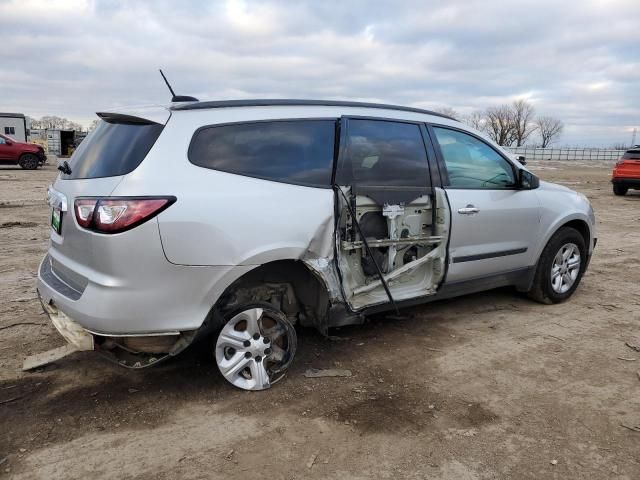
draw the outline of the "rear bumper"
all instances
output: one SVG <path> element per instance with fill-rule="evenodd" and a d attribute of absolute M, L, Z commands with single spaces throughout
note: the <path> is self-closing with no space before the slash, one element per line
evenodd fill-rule
<path fill-rule="evenodd" d="M 80 351 L 94 349 L 94 337 L 81 326 L 58 309 L 52 301 L 48 303 L 44 302 L 38 291 L 39 297 L 44 311 L 48 316 L 54 326 L 61 335 L 66 341 Z"/>
<path fill-rule="evenodd" d="M 615 177 L 617 178 L 612 178 L 611 182 L 615 185 L 635 189 L 640 189 L 640 178 L 620 177 Z"/>
<path fill-rule="evenodd" d="M 151 268 L 138 267 L 135 271 L 148 270 L 149 276 L 146 280 L 133 282 L 128 278 L 119 278 L 102 274 L 86 275 L 83 282 L 76 281 L 80 275 L 73 263 L 52 252 L 43 259 L 38 272 L 37 289 L 45 310 L 49 307 L 61 318 L 66 318 L 90 333 L 105 336 L 123 336 L 177 333 L 198 329 L 221 294 L 236 278 L 252 268 L 224 266 L 212 267 L 189 267 L 173 265 L 162 258 Z"/>

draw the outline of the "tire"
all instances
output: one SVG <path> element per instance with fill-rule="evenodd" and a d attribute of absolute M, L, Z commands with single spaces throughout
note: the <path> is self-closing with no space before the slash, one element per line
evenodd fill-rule
<path fill-rule="evenodd" d="M 613 188 L 613 193 L 617 196 L 623 196 L 627 193 L 628 189 L 629 188 L 618 185 L 615 185 L 614 183 Z"/>
<path fill-rule="evenodd" d="M 21 168 L 29 170 L 33 170 L 37 169 L 40 163 L 39 159 L 36 155 L 32 154 L 23 154 L 19 161 Z"/>
<path fill-rule="evenodd" d="M 225 323 L 216 336 L 214 347 L 215 358 L 219 371 L 228 382 L 237 387 L 246 390 L 264 390 L 283 377 L 285 372 L 290 365 L 295 355 L 297 343 L 296 331 L 284 313 L 267 303 L 252 303 L 244 305 L 225 316 Z"/>
<path fill-rule="evenodd" d="M 573 294 L 580 282 L 587 263 L 587 250 L 583 236 L 575 228 L 563 227 L 550 238 L 539 259 L 537 268 L 532 287 L 527 295 L 534 300 L 546 304 L 553 304 L 565 301 Z"/>

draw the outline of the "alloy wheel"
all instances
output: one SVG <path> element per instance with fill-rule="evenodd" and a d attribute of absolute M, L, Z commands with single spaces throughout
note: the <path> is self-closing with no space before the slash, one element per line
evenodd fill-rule
<path fill-rule="evenodd" d="M 23 157 L 20 163 L 20 166 L 25 169 L 31 170 L 32 169 L 36 169 L 38 166 L 38 158 L 33 155 L 28 154 Z"/>
<path fill-rule="evenodd" d="M 571 289 L 579 275 L 581 264 L 581 257 L 579 247 L 573 243 L 567 243 L 560 248 L 553 260 L 550 276 L 551 276 L 551 286 L 555 292 L 561 294 L 565 293 Z"/>

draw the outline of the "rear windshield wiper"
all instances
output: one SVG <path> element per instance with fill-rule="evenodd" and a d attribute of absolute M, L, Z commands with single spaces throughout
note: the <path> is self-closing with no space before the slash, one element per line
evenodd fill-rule
<path fill-rule="evenodd" d="M 73 172 L 72 171 L 67 161 L 65 159 L 62 164 L 57 167 L 58 170 L 67 175 L 69 175 Z"/>

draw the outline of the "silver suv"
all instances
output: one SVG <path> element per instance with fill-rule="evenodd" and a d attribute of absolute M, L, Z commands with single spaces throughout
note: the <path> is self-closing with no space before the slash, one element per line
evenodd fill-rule
<path fill-rule="evenodd" d="M 478 132 L 446 116 L 414 108 L 350 102 L 297 100 L 261 100 L 253 101 L 181 102 L 162 107 L 102 113 L 100 125 L 80 146 L 48 192 L 52 208 L 50 248 L 39 269 L 38 290 L 44 307 L 60 332 L 78 349 L 95 349 L 123 366 L 142 369 L 179 353 L 200 337 L 210 339 L 220 373 L 233 385 L 248 390 L 265 389 L 282 376 L 294 358 L 297 343 L 295 326 L 314 327 L 326 335 L 331 327 L 361 324 L 368 314 L 510 285 L 541 303 L 563 302 L 575 292 L 596 244 L 594 212 L 585 196 L 564 187 L 541 181 L 499 147 Z"/>

